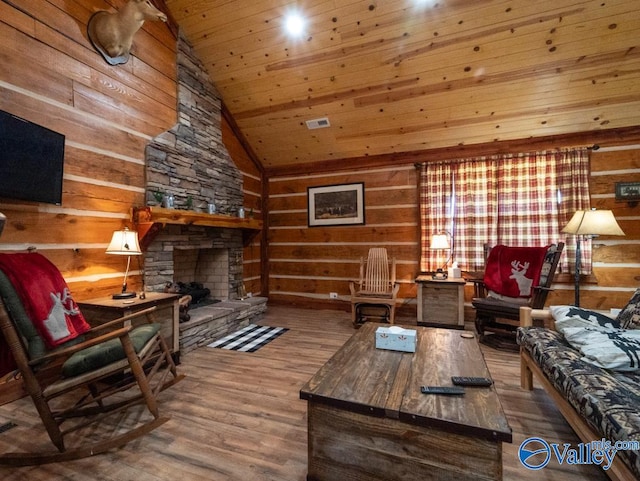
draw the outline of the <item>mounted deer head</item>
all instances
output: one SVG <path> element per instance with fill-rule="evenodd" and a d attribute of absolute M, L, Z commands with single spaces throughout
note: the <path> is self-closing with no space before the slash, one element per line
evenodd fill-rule
<path fill-rule="evenodd" d="M 167 22 L 167 16 L 155 7 L 150 0 L 129 0 L 119 11 L 111 13 L 106 11 L 99 11 L 92 15 L 87 26 L 88 36 L 94 47 L 105 59 L 111 65 L 123 64 L 128 61 L 134 35 L 142 26 L 145 20 Z"/>

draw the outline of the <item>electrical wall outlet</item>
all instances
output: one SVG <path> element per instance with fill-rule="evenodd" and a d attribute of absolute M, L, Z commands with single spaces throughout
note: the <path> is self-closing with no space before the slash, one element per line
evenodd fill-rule
<path fill-rule="evenodd" d="M 330 292 L 329 297 L 331 299 L 336 299 L 338 298 L 338 294 L 335 292 Z"/>

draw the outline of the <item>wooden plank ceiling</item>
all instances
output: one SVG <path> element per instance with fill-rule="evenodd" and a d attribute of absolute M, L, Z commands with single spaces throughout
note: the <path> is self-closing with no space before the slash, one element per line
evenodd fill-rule
<path fill-rule="evenodd" d="M 351 0 L 165 0 L 168 9 L 195 48 L 245 138 L 266 170 L 357 157 L 633 126 L 640 125 L 640 1 L 634 0 Z M 284 35 L 283 16 L 293 8 L 309 17 L 304 38 L 296 40 Z M 305 120 L 328 117 L 330 128 L 308 131 Z"/>

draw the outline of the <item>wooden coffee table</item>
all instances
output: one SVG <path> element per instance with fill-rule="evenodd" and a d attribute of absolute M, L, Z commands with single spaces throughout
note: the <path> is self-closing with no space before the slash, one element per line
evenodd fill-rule
<path fill-rule="evenodd" d="M 466 388 L 464 396 L 425 395 L 420 392 L 421 385 L 451 385 L 451 375 L 489 377 L 488 370 L 476 339 L 464 339 L 459 331 L 437 328 L 417 327 L 417 343 L 415 354 L 375 349 L 375 329 L 386 324 L 368 323 L 361 327 L 300 391 L 300 398 L 308 401 L 308 481 L 349 479 L 389 480 L 502 480 L 502 442 L 512 442 L 511 431 L 494 387 Z"/>

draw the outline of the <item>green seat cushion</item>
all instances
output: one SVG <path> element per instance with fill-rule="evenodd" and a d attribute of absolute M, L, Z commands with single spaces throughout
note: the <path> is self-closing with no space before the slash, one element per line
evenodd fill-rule
<path fill-rule="evenodd" d="M 100 344 L 86 348 L 72 355 L 64 364 L 62 368 L 62 372 L 65 377 L 73 377 L 102 367 L 125 358 L 125 353 L 119 338 L 115 338 Z M 137 354 L 159 331 L 161 326 L 157 323 L 152 323 L 137 327 L 130 332 L 130 337 L 134 348 Z"/>
<path fill-rule="evenodd" d="M 37 331 L 26 312 L 15 289 L 6 275 L 0 270 L 0 294 L 11 319 L 14 323 L 27 349 L 30 359 L 41 356 L 47 352 L 44 342 Z"/>

